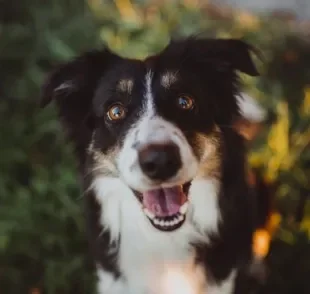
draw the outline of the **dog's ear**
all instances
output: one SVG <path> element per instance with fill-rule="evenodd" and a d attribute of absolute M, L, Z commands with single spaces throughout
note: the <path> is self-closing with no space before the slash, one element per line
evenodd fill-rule
<path fill-rule="evenodd" d="M 247 43 L 241 40 L 235 39 L 195 39 L 194 44 L 197 51 L 195 53 L 198 58 L 202 58 L 204 61 L 217 66 L 219 70 L 225 71 L 227 69 L 237 70 L 251 76 L 258 76 L 259 73 L 255 65 L 251 56 L 252 52 L 260 58 L 262 57 L 258 50 Z"/>
<path fill-rule="evenodd" d="M 229 39 L 227 40 L 218 40 L 218 45 L 222 51 L 223 57 L 232 67 L 232 68 L 240 71 L 251 76 L 258 76 L 259 73 L 255 65 L 251 56 L 251 52 L 259 56 L 259 52 L 255 48 L 244 42 L 240 40 Z"/>
<path fill-rule="evenodd" d="M 92 99 L 98 83 L 108 68 L 121 58 L 105 49 L 101 51 L 94 51 L 88 52 L 67 63 L 64 64 L 55 69 L 47 78 L 42 88 L 41 95 L 41 107 L 44 107 L 53 100 L 55 101 L 60 118 L 70 138 L 79 150 L 86 148 L 92 134 L 93 123 L 92 110 Z"/>

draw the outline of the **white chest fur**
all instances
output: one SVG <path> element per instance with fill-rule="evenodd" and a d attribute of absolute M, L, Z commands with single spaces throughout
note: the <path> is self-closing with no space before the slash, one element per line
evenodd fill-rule
<path fill-rule="evenodd" d="M 162 268 L 162 271 L 158 272 L 153 275 L 153 278 L 147 286 L 145 279 L 145 272 L 140 273 L 136 270 L 130 275 L 138 275 L 132 280 L 126 281 L 122 279 L 115 280 L 111 274 L 99 268 L 97 272 L 98 279 L 97 288 L 97 294 L 233 294 L 236 272 L 234 269 L 227 279 L 218 284 L 207 284 L 203 277 L 201 269 L 196 268 L 184 277 L 187 279 L 181 280 L 187 272 L 182 270 L 173 272 L 174 268 L 172 266 L 172 271 L 170 275 L 167 272 L 167 268 Z M 181 276 L 177 273 L 183 274 Z"/>
<path fill-rule="evenodd" d="M 98 294 L 163 294 L 166 292 L 160 289 L 166 285 L 169 278 L 169 273 L 181 273 L 189 282 L 194 292 L 184 292 L 186 289 L 182 285 L 182 281 L 171 281 L 171 288 L 166 294 L 231 294 L 233 290 L 235 275 L 234 271 L 225 281 L 217 285 L 206 280 L 206 274 L 202 267 L 195 265 L 194 261 L 195 253 L 188 244 L 188 238 L 195 238 L 195 231 L 189 223 L 185 223 L 183 227 L 177 232 L 170 234 L 154 231 L 149 222 L 142 223 L 144 224 L 127 221 L 127 224 L 121 224 L 121 244 L 117 255 L 119 267 L 124 279 L 115 280 L 111 274 L 99 268 L 98 269 Z"/>

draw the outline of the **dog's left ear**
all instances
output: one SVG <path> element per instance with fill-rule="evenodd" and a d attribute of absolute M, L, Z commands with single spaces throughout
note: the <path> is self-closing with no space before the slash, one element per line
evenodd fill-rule
<path fill-rule="evenodd" d="M 196 42 L 195 47 L 198 52 L 196 52 L 197 56 L 203 56 L 206 62 L 213 64 L 219 69 L 224 71 L 227 69 L 237 70 L 251 76 L 258 76 L 259 73 L 252 59 L 251 52 L 261 58 L 262 57 L 258 50 L 242 40 L 234 39 L 198 39 L 194 42 Z"/>
<path fill-rule="evenodd" d="M 252 59 L 251 54 L 252 53 L 259 55 L 257 50 L 253 47 L 246 43 L 240 40 L 228 39 L 230 40 L 219 40 L 219 45 L 226 49 L 226 54 L 224 48 L 223 50 L 224 58 L 226 58 L 233 68 L 251 76 L 259 76 L 259 73 Z"/>

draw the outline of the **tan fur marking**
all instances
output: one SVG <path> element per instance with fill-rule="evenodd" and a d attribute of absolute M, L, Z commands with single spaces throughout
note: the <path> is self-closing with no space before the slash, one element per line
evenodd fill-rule
<path fill-rule="evenodd" d="M 177 77 L 176 73 L 170 72 L 166 72 L 166 73 L 162 75 L 161 80 L 161 85 L 166 88 L 168 88 L 174 83 L 177 81 Z"/>
<path fill-rule="evenodd" d="M 118 90 L 125 93 L 131 94 L 133 87 L 134 83 L 133 80 L 129 79 L 123 79 L 119 81 L 117 87 Z"/>
<path fill-rule="evenodd" d="M 117 169 L 115 159 L 117 154 L 117 150 L 118 149 L 114 148 L 110 150 L 106 153 L 102 153 L 99 149 L 94 148 L 94 141 L 95 131 L 92 136 L 92 140 L 89 146 L 87 151 L 92 157 L 95 163 L 93 169 L 89 172 L 96 174 L 115 175 L 116 177 L 117 173 Z"/>
<path fill-rule="evenodd" d="M 197 139 L 203 147 L 202 153 L 203 151 L 202 166 L 198 176 L 202 176 L 203 177 L 207 176 L 215 178 L 219 178 L 220 176 L 220 167 L 221 163 L 220 156 L 220 131 L 218 127 L 215 127 L 213 133 L 207 136 L 203 135 L 199 135 Z"/>

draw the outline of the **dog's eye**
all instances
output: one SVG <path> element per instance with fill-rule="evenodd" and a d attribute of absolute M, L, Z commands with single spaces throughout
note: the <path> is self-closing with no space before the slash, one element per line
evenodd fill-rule
<path fill-rule="evenodd" d="M 126 110 L 125 107 L 120 104 L 114 104 L 108 109 L 107 116 L 109 120 L 113 121 L 120 120 L 124 118 L 126 114 Z"/>
<path fill-rule="evenodd" d="M 186 95 L 182 95 L 177 98 L 177 103 L 178 107 L 179 107 L 184 110 L 189 110 L 193 109 L 194 105 L 194 99 L 189 96 Z"/>

